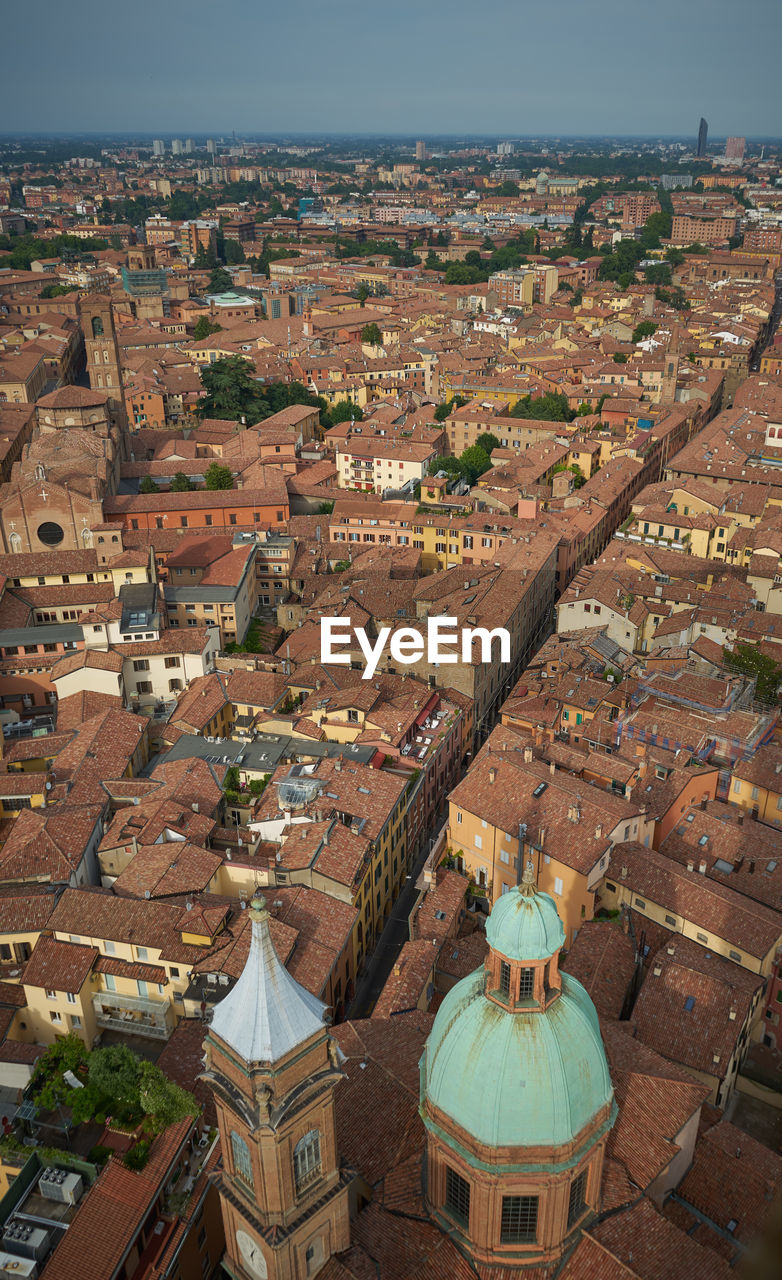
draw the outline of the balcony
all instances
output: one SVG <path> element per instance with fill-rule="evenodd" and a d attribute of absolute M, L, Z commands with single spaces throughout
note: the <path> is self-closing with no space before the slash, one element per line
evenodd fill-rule
<path fill-rule="evenodd" d="M 110 992 L 98 992 L 93 997 L 93 1007 L 97 1025 L 102 1028 L 167 1040 L 173 1028 L 173 1021 L 170 1014 L 170 1004 L 166 1001 L 158 1001 Z"/>

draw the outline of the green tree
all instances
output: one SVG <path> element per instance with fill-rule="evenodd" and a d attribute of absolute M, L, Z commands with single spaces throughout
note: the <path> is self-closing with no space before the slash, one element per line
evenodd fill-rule
<path fill-rule="evenodd" d="M 382 344 L 382 334 L 377 324 L 373 322 L 364 326 L 361 333 L 361 342 L 372 346 L 378 346 Z"/>
<path fill-rule="evenodd" d="M 429 475 L 435 475 L 442 470 L 451 475 L 458 476 L 462 476 L 462 469 L 460 461 L 457 457 L 449 455 L 444 455 L 433 459 L 429 465 Z"/>
<path fill-rule="evenodd" d="M 177 471 L 173 477 L 170 484 L 170 488 L 171 492 L 185 492 L 193 490 L 193 486 L 187 475 L 181 471 Z"/>
<path fill-rule="evenodd" d="M 480 475 L 484 474 L 491 466 L 491 459 L 485 449 L 476 444 L 463 451 L 458 460 L 463 476 L 472 486 Z"/>
<path fill-rule="evenodd" d="M 327 412 L 330 420 L 333 425 L 352 420 L 357 421 L 361 421 L 363 417 L 361 408 L 346 400 L 336 402 L 336 404 Z"/>
<path fill-rule="evenodd" d="M 199 1115 L 200 1107 L 195 1098 L 189 1093 L 169 1080 L 157 1066 L 149 1061 L 143 1060 L 139 1063 L 138 1078 L 141 1109 L 150 1118 L 153 1131 L 158 1134 L 171 1125 L 191 1116 Z"/>
<path fill-rule="evenodd" d="M 365 282 L 361 282 L 356 292 L 356 296 L 359 302 L 363 305 L 366 301 L 370 294 L 369 288 Z"/>
<path fill-rule="evenodd" d="M 645 252 L 659 247 L 661 238 L 669 238 L 671 234 L 672 222 L 672 215 L 668 212 L 661 211 L 650 215 L 642 229 L 640 236 L 640 243 Z"/>
<path fill-rule="evenodd" d="M 120 1045 L 111 1045 L 95 1050 L 90 1054 L 88 1072 L 89 1083 L 99 1092 L 118 1104 L 126 1115 L 137 1114 L 139 1107 L 138 1059 L 127 1047 Z"/>
<path fill-rule="evenodd" d="M 502 197 L 510 198 L 519 196 L 520 190 L 517 184 L 511 181 L 504 181 L 497 187 L 495 195 Z"/>
<path fill-rule="evenodd" d="M 139 486 L 139 492 L 148 495 L 157 494 L 159 491 L 158 487 L 150 475 L 145 475 L 142 479 Z"/>
<path fill-rule="evenodd" d="M 224 789 L 229 791 L 238 792 L 240 785 L 240 772 L 238 766 L 230 766 L 226 771 L 224 779 Z"/>
<path fill-rule="evenodd" d="M 208 287 L 208 292 L 212 294 L 219 294 L 231 290 L 233 286 L 232 278 L 229 273 L 222 268 L 218 267 L 211 271 Z"/>
<path fill-rule="evenodd" d="M 229 356 L 201 368 L 201 379 L 206 392 L 197 405 L 200 416 L 226 419 L 238 419 L 245 417 L 250 426 L 265 416 L 264 392 L 260 384 L 254 377 L 254 366 L 248 361 L 238 356 Z"/>
<path fill-rule="evenodd" d="M 195 326 L 193 336 L 195 341 L 199 341 L 216 333 L 222 330 L 222 326 L 219 324 L 210 320 L 208 316 L 202 315 L 198 320 Z"/>
<path fill-rule="evenodd" d="M 684 262 L 685 256 L 682 250 L 672 247 L 666 248 L 665 256 L 666 260 L 674 267 L 680 265 Z"/>
<path fill-rule="evenodd" d="M 645 269 L 645 278 L 648 283 L 658 285 L 670 285 L 672 281 L 672 271 L 669 263 L 657 263 Z"/>
<path fill-rule="evenodd" d="M 493 433 L 485 432 L 477 436 L 476 445 L 490 455 L 493 450 L 501 447 L 501 442 Z"/>
<path fill-rule="evenodd" d="M 756 680 L 756 696 L 759 701 L 769 704 L 776 703 L 782 681 L 782 666 L 752 644 L 737 644 L 734 649 L 722 648 L 725 665 L 729 670 Z"/>
<path fill-rule="evenodd" d="M 207 490 L 227 490 L 233 488 L 233 475 L 229 466 L 221 466 L 216 462 L 212 462 L 204 474 L 204 485 Z"/>
<path fill-rule="evenodd" d="M 434 415 L 434 419 L 439 422 L 445 421 L 455 409 L 462 406 L 467 403 L 466 399 L 459 395 L 456 395 L 446 402 L 440 404 L 435 408 Z"/>
<path fill-rule="evenodd" d="M 639 323 L 635 328 L 631 336 L 631 342 L 636 345 L 646 337 L 651 336 L 656 332 L 657 326 L 652 320 L 647 320 Z"/>
<path fill-rule="evenodd" d="M 575 415 L 575 411 L 569 408 L 567 397 L 561 393 L 547 392 L 543 396 L 534 398 L 530 395 L 523 397 L 515 403 L 509 411 L 510 416 L 526 419 L 534 419 L 552 421 L 571 421 Z"/>
<path fill-rule="evenodd" d="M 618 364 L 623 364 L 627 363 L 628 359 L 628 354 L 620 352 L 615 352 L 613 355 L 613 361 Z"/>
<path fill-rule="evenodd" d="M 65 295 L 75 291 L 75 286 L 51 283 L 45 286 L 40 293 L 38 298 L 45 299 L 50 299 Z"/>
<path fill-rule="evenodd" d="M 224 244 L 224 258 L 227 265 L 238 265 L 245 262 L 245 256 L 243 248 L 239 241 L 232 239 L 225 239 Z"/>

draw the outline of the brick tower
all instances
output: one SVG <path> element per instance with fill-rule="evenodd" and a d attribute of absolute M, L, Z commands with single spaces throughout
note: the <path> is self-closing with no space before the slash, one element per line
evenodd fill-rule
<path fill-rule="evenodd" d="M 275 953 L 264 899 L 256 896 L 250 905 L 251 943 L 247 964 L 230 993 L 217 1005 L 205 1042 L 204 1077 L 214 1091 L 223 1156 L 219 1186 L 226 1238 L 225 1270 L 237 1280 L 297 1280 L 316 1275 L 332 1255 L 350 1246 L 348 1175 L 340 1168 L 336 1144 L 334 1089 L 341 1076 L 336 1049 L 324 1021 L 325 1007 L 290 976 Z"/>

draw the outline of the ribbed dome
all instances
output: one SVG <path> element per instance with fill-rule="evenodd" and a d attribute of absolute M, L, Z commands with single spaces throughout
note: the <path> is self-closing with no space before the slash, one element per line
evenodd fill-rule
<path fill-rule="evenodd" d="M 545 1011 L 507 1011 L 484 994 L 484 973 L 482 969 L 459 982 L 446 996 L 436 1016 L 421 1062 L 422 1087 L 425 1098 L 480 1142 L 490 1146 L 555 1146 L 570 1142 L 612 1097 L 612 1086 L 594 1006 L 580 982 L 562 973 L 562 992 Z M 492 922 L 509 894 L 496 905 L 488 923 Z M 545 954 L 553 952 L 561 944 L 556 940 Z"/>
<path fill-rule="evenodd" d="M 500 897 L 493 908 L 486 925 L 486 937 L 491 948 L 510 960 L 533 961 L 549 958 L 560 951 L 565 941 L 564 929 L 554 901 L 550 895 L 540 891 L 528 892 L 526 886 L 517 886 Z"/>

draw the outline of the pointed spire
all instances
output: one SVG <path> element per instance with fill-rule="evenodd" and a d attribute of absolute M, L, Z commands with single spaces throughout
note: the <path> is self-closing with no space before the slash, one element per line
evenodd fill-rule
<path fill-rule="evenodd" d="M 323 1028 L 326 1006 L 298 983 L 287 971 L 275 952 L 269 927 L 269 915 L 264 898 L 257 892 L 250 903 L 251 938 L 249 954 L 244 969 L 231 991 L 215 1008 L 210 1031 L 221 1038 L 246 1062 L 277 1062 Z"/>

